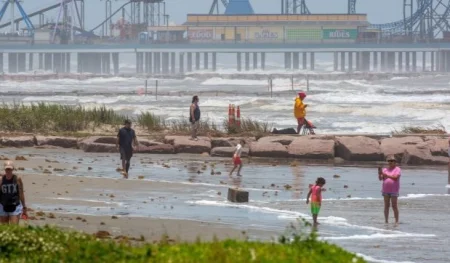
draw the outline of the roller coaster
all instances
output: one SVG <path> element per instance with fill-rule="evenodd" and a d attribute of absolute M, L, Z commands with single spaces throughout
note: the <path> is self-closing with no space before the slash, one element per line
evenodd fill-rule
<path fill-rule="evenodd" d="M 450 0 L 394 0 L 397 1 L 403 1 L 403 18 L 393 22 L 380 24 L 371 24 L 369 28 L 380 30 L 383 36 L 404 36 L 411 37 L 412 41 L 423 40 L 433 40 L 450 31 Z M 114 0 L 99 0 L 105 2 L 105 19 L 96 26 L 89 30 L 85 29 L 84 6 L 85 0 L 74 0 L 79 4 L 76 14 L 78 21 L 79 27 L 74 28 L 77 32 L 89 33 L 93 34 L 98 28 L 103 28 L 103 35 L 108 35 L 108 28 L 113 28 L 112 18 L 121 11 L 123 20 L 126 16 L 130 24 L 141 24 L 147 26 L 156 26 L 167 25 L 169 19 L 165 9 L 165 0 L 121 0 L 125 3 L 120 6 L 117 10 L 113 12 L 111 2 Z M 281 14 L 310 14 L 315 12 L 308 8 L 307 2 L 312 0 L 272 0 L 281 2 Z M 32 24 L 28 26 L 32 17 L 39 16 L 39 22 L 40 26 L 49 24 L 43 21 L 44 14 L 60 7 L 61 3 L 68 4 L 73 0 L 58 0 L 61 2 L 49 6 L 28 14 L 14 20 L 16 24 L 25 21 L 28 27 L 35 28 Z M 209 10 L 209 14 L 220 14 L 219 6 L 227 7 L 231 0 L 212 0 L 212 4 Z M 357 14 L 357 0 L 340 0 L 347 4 L 347 14 Z M 7 27 L 11 25 L 11 20 L 0 25 L 0 29 Z"/>

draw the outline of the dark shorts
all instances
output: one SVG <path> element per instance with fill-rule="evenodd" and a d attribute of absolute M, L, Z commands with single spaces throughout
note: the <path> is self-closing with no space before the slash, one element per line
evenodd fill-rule
<path fill-rule="evenodd" d="M 130 160 L 132 158 L 133 154 L 133 150 L 130 146 L 130 148 L 120 147 L 120 156 L 121 160 Z"/>
<path fill-rule="evenodd" d="M 399 195 L 399 193 L 390 193 L 382 192 L 382 196 L 394 197 L 398 197 Z"/>

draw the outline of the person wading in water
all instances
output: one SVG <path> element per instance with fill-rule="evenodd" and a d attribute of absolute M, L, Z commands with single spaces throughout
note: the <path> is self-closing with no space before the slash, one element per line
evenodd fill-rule
<path fill-rule="evenodd" d="M 119 131 L 117 135 L 116 148 L 119 150 L 122 163 L 123 174 L 124 178 L 128 178 L 128 174 L 130 166 L 130 161 L 133 155 L 134 148 L 133 147 L 133 142 L 135 147 L 138 151 L 138 143 L 137 138 L 134 131 L 131 127 L 131 121 L 125 119 L 124 126 Z"/>
<path fill-rule="evenodd" d="M 199 127 L 200 114 L 201 115 L 200 109 L 198 104 L 199 100 L 198 96 L 193 96 L 192 101 L 192 103 L 190 107 L 190 116 L 189 120 L 191 124 L 191 132 L 192 130 L 191 140 L 195 140 L 196 141 L 198 140 L 197 136 L 197 132 Z"/>
<path fill-rule="evenodd" d="M 27 208 L 25 202 L 24 189 L 22 179 L 13 173 L 14 169 L 14 165 L 12 161 L 7 161 L 4 165 L 5 173 L 1 176 L 0 185 L 0 223 L 5 224 L 18 224 L 21 215 L 23 214 L 27 217 Z"/>

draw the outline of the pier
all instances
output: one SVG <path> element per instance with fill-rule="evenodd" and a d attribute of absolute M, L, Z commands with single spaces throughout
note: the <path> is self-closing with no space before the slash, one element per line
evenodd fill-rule
<path fill-rule="evenodd" d="M 257 69 L 266 70 L 266 54 L 276 54 L 284 58 L 284 66 L 286 70 L 315 70 L 315 58 L 317 54 L 325 53 L 332 54 L 334 71 L 349 72 L 426 72 L 450 72 L 450 43 L 410 44 L 230 44 L 196 44 L 109 45 L 53 45 L 49 44 L 37 45 L 3 45 L 0 54 L 0 71 L 6 73 L 18 73 L 36 70 L 43 70 L 61 73 L 87 73 L 120 75 L 119 65 L 123 54 L 132 54 L 135 59 L 135 74 L 145 74 L 149 75 L 158 74 L 166 75 L 190 73 L 201 70 L 216 71 L 219 60 L 218 54 L 226 54 L 236 58 L 236 71 L 247 71 Z M 76 68 L 71 68 L 71 60 L 76 60 Z"/>

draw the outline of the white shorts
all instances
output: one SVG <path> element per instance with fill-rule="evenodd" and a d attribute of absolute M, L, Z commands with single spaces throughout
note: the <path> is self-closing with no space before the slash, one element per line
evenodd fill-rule
<path fill-rule="evenodd" d="M 7 216 L 21 216 L 21 215 L 23 212 L 23 206 L 20 204 L 17 206 L 15 211 L 13 212 L 5 212 L 3 209 L 3 207 L 0 203 L 0 216 L 6 217 Z"/>

